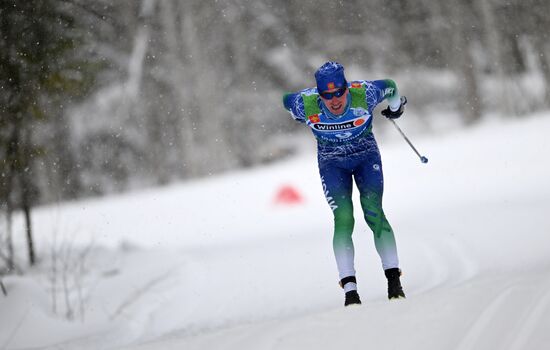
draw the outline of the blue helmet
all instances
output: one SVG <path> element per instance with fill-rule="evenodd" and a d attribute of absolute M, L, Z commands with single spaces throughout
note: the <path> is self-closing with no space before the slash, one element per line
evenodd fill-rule
<path fill-rule="evenodd" d="M 315 73 L 315 77 L 318 91 L 321 92 L 332 89 L 339 88 L 347 86 L 347 82 L 344 75 L 344 67 L 340 64 L 336 62 L 330 61 L 322 65 Z"/>

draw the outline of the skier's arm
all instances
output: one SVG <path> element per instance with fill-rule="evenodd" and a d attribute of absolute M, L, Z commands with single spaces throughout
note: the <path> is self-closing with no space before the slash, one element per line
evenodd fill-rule
<path fill-rule="evenodd" d="M 303 99 L 300 92 L 296 93 L 288 93 L 283 96 L 283 103 L 286 110 L 290 112 L 291 115 L 296 121 L 304 123 L 305 121 L 305 116 Z"/>
<path fill-rule="evenodd" d="M 397 111 L 401 106 L 401 98 L 396 84 L 393 80 L 389 79 L 383 80 L 377 80 L 372 82 L 377 89 L 377 100 L 376 104 L 381 102 L 386 99 L 387 99 L 389 107 L 391 111 Z"/>
<path fill-rule="evenodd" d="M 384 99 L 388 99 L 388 107 L 380 112 L 381 114 L 388 118 L 393 119 L 399 118 L 404 112 L 404 107 L 407 102 L 406 97 L 400 96 L 396 85 L 394 81 L 389 79 L 374 81 L 373 84 L 378 91 L 378 103 L 384 100 Z"/>

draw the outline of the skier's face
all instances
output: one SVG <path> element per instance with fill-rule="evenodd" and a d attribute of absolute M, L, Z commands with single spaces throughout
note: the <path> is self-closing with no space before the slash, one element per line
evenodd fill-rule
<path fill-rule="evenodd" d="M 323 90 L 323 94 L 320 94 L 322 101 L 332 114 L 339 115 L 344 113 L 346 105 L 347 97 L 350 91 L 346 88 L 344 92 L 341 96 L 336 96 L 340 93 L 332 94 L 330 100 L 322 95 L 326 93 L 331 93 L 338 92 L 339 89 L 336 88 L 324 91 Z"/>

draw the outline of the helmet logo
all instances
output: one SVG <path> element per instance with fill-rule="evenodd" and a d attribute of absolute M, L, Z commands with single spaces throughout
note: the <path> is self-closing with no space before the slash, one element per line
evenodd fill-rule
<path fill-rule="evenodd" d="M 327 82 L 327 87 L 330 91 L 330 89 L 334 89 L 335 87 L 335 83 L 333 82 L 329 82 L 328 84 Z"/>

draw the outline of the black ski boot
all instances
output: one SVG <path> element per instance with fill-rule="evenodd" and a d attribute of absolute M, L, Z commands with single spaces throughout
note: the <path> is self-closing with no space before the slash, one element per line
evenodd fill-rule
<path fill-rule="evenodd" d="M 388 299 L 390 300 L 395 299 L 406 298 L 404 293 L 400 282 L 401 270 L 397 268 L 393 268 L 385 270 L 385 275 L 388 280 Z"/>
<path fill-rule="evenodd" d="M 352 290 L 345 293 L 345 302 L 344 306 L 347 306 L 355 304 L 361 305 L 361 302 L 360 298 L 356 290 Z"/>
<path fill-rule="evenodd" d="M 361 304 L 361 301 L 359 296 L 357 292 L 357 290 L 352 290 L 345 293 L 345 302 L 344 306 L 348 306 L 354 304 Z M 342 288 L 344 288 L 344 285 L 351 282 L 356 283 L 356 278 L 353 276 L 350 276 L 343 278 L 339 283 Z"/>

